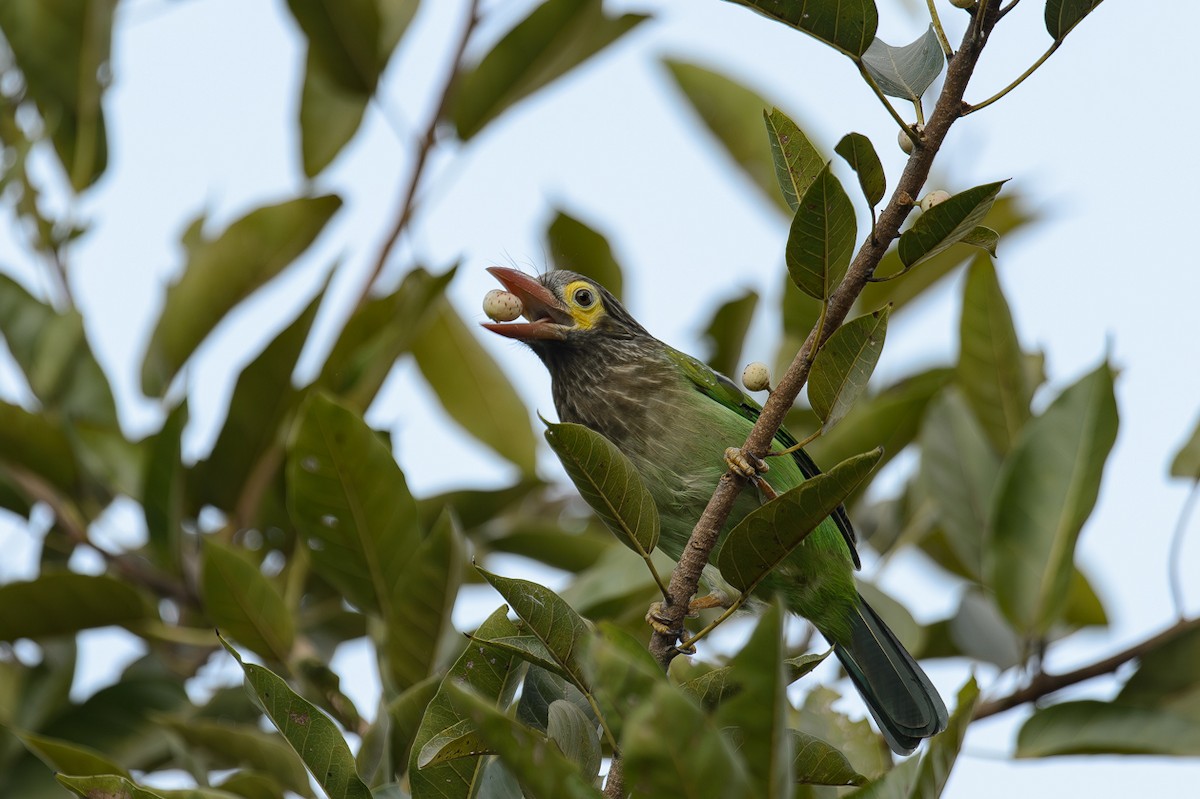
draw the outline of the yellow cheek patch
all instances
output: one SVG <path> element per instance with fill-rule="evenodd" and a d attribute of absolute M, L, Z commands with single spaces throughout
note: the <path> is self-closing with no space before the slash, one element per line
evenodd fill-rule
<path fill-rule="evenodd" d="M 566 286 L 564 290 L 564 298 L 578 329 L 587 330 L 595 326 L 606 314 L 599 292 L 594 285 L 586 281 L 574 281 Z M 590 304 L 581 304 L 578 299 L 585 299 L 590 295 Z"/>

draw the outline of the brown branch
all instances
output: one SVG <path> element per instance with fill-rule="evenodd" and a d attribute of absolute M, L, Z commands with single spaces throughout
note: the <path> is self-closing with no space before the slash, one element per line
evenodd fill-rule
<path fill-rule="evenodd" d="M 448 108 L 452 93 L 462 71 L 462 59 L 472 34 L 480 18 L 479 8 L 481 0 L 471 0 L 467 12 L 467 18 L 459 39 L 455 46 L 449 74 L 441 90 L 437 107 L 430 117 L 426 126 L 417 139 L 412 170 L 403 190 L 400 210 L 376 257 L 374 265 L 361 291 L 357 306 L 361 306 L 381 274 L 400 236 L 408 225 L 416 209 L 417 190 L 429 156 L 436 142 L 437 127 Z"/>
<path fill-rule="evenodd" d="M 1075 670 L 1059 674 L 1038 673 L 1028 685 L 1006 696 L 980 704 L 976 708 L 973 719 L 982 719 L 1039 699 L 1063 688 L 1112 672 L 1125 663 L 1142 656 L 1181 635 L 1200 628 L 1200 618 L 1182 620 L 1157 634 L 1116 654 Z"/>
<path fill-rule="evenodd" d="M 808 377 L 816 352 L 843 322 L 905 221 L 929 174 L 934 159 L 952 124 L 963 115 L 965 91 L 996 19 L 993 12 L 1000 0 L 981 0 L 982 24 L 968 26 L 958 51 L 949 62 L 946 78 L 933 112 L 895 188 L 873 231 L 863 242 L 841 283 L 829 297 L 822 322 L 811 332 L 777 386 L 772 391 L 742 450 L 763 458 Z M 736 500 L 746 483 L 743 479 L 728 471 L 721 479 L 691 535 L 669 582 L 669 598 L 660 611 L 667 629 L 679 632 L 653 633 L 648 649 L 664 671 L 679 652 L 677 645 L 690 600 L 697 591 L 701 575 Z M 619 753 L 614 754 L 604 794 L 613 799 L 624 796 L 623 771 Z"/>

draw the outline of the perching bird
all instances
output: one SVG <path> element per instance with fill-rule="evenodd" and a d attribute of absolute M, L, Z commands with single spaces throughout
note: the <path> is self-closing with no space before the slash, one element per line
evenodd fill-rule
<path fill-rule="evenodd" d="M 582 424 L 604 435 L 632 461 L 652 494 L 661 518 L 660 549 L 677 560 L 720 477 L 726 471 L 725 448 L 744 442 L 761 408 L 730 380 L 650 335 L 604 287 L 578 274 L 559 270 L 534 278 L 513 269 L 493 267 L 488 270 L 521 301 L 526 321 L 484 324 L 491 331 L 526 343 L 541 359 L 551 374 L 553 399 L 561 421 Z M 824 635 L 865 701 L 891 748 L 899 754 L 910 754 L 922 739 L 942 731 L 947 723 L 946 706 L 924 672 L 858 592 L 851 572 L 859 566 L 853 529 L 841 508 L 811 533 L 760 590 L 781 593 L 789 610 L 809 620 Z M 801 449 L 789 457 L 776 457 L 762 477 L 777 493 L 788 490 L 819 471 Z M 753 490 L 740 493 L 725 532 L 762 501 Z M 774 440 L 784 449 L 796 441 L 782 428 Z"/>

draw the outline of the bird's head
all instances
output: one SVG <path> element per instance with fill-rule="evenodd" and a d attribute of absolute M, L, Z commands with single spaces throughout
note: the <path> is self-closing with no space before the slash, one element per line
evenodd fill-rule
<path fill-rule="evenodd" d="M 554 350 L 563 345 L 597 344 L 606 341 L 635 339 L 650 336 L 610 292 L 594 281 L 571 271 L 558 270 L 534 277 L 514 269 L 489 266 L 488 270 L 510 292 L 521 300 L 525 321 L 485 323 L 484 327 L 498 334 L 525 342 L 536 351 Z"/>

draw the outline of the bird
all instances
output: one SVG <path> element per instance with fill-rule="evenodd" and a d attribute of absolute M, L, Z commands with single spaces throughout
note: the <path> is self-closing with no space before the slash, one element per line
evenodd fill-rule
<path fill-rule="evenodd" d="M 649 490 L 661 517 L 660 548 L 677 561 L 720 478 L 727 470 L 726 447 L 744 442 L 762 408 L 726 376 L 654 337 L 600 283 L 569 270 L 553 270 L 535 277 L 511 268 L 495 266 L 487 270 L 520 301 L 525 321 L 483 323 L 487 330 L 524 343 L 540 358 L 550 374 L 553 402 L 561 421 L 581 424 L 601 434 L 630 459 Z M 807 619 L 827 640 L 867 706 L 892 751 L 907 756 L 924 740 L 945 729 L 948 719 L 946 706 L 927 675 L 857 590 L 852 572 L 861 567 L 853 528 L 843 507 L 824 520 L 758 590 L 781 595 L 788 610 Z M 817 466 L 801 448 L 775 459 L 762 477 L 764 491 L 742 491 L 722 535 L 765 500 L 819 474 Z M 780 450 L 794 446 L 797 440 L 782 427 L 774 441 Z"/>

